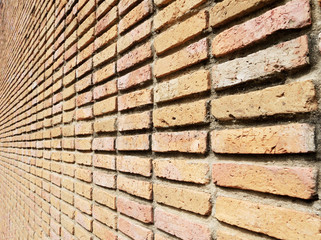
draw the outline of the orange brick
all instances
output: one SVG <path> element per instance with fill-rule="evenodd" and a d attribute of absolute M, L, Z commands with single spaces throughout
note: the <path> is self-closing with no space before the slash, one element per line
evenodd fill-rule
<path fill-rule="evenodd" d="M 117 156 L 117 169 L 118 171 L 130 173 L 142 175 L 147 177 L 151 176 L 152 165 L 151 164 L 151 159 L 149 158 L 145 158 L 130 156 Z"/>
<path fill-rule="evenodd" d="M 144 198 L 145 199 L 152 199 L 152 183 L 148 182 L 149 181 L 138 180 L 130 178 L 129 178 L 119 175 L 117 178 L 117 188 L 132 195 L 133 195 Z"/>

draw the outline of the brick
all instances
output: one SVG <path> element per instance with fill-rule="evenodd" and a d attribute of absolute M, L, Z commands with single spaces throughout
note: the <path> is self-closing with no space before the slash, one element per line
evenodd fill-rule
<path fill-rule="evenodd" d="M 93 174 L 93 181 L 96 185 L 105 187 L 114 189 L 115 187 L 116 189 L 116 175 L 114 174 L 110 174 L 99 171 L 94 171 Z"/>
<path fill-rule="evenodd" d="M 253 0 L 245 1 L 229 0 L 225 0 L 214 5 L 214 6 L 210 11 L 210 25 L 214 27 L 216 27 L 220 26 L 237 18 L 244 16 L 249 13 L 253 12 L 275 1 L 276 0 Z"/>
<path fill-rule="evenodd" d="M 241 240 L 245 239 L 250 240 L 265 240 L 268 238 L 261 236 L 263 237 L 261 237 L 257 235 L 253 235 L 250 233 L 249 233 L 242 231 L 238 231 L 230 228 L 224 227 L 218 229 L 216 234 L 217 236 L 217 240 Z"/>
<path fill-rule="evenodd" d="M 92 213 L 92 204 L 90 200 L 89 202 L 89 200 L 78 197 L 76 197 L 75 200 L 75 207 L 80 210 L 80 211 L 89 215 L 93 214 Z"/>
<path fill-rule="evenodd" d="M 83 153 L 79 154 L 75 154 L 76 163 L 82 165 L 86 165 L 88 166 L 92 164 L 92 156 L 90 154 L 86 154 Z"/>
<path fill-rule="evenodd" d="M 282 125 L 263 127 L 238 129 L 220 130 L 214 130 L 211 134 L 212 149 L 216 153 L 250 154 L 275 154 L 298 153 L 307 153 L 315 151 L 314 134 L 314 127 L 308 124 L 304 124 L 294 123 L 295 124 Z"/>
<path fill-rule="evenodd" d="M 103 207 L 97 206 L 99 205 L 94 205 L 93 208 L 93 218 L 103 223 L 112 228 L 116 229 L 117 223 L 117 213 L 114 212 Z"/>
<path fill-rule="evenodd" d="M 196 153 L 200 153 L 204 154 L 207 149 L 207 132 L 203 131 L 186 131 L 184 132 L 162 132 L 154 133 L 152 137 L 152 150 L 155 152 L 177 152 Z"/>
<path fill-rule="evenodd" d="M 137 91 L 122 95 L 118 97 L 118 110 L 121 111 L 137 107 L 139 107 L 151 104 L 153 103 L 152 93 L 152 89 L 143 89 Z"/>
<path fill-rule="evenodd" d="M 105 16 L 98 21 L 95 27 L 95 34 L 96 36 L 102 33 L 106 30 L 112 25 L 116 22 L 118 15 L 117 11 L 117 7 L 116 6 L 110 10 Z"/>
<path fill-rule="evenodd" d="M 111 156 L 103 154 L 96 154 L 94 155 L 93 156 L 93 166 L 101 168 L 109 169 L 114 170 L 116 170 L 116 158 L 115 156 Z"/>
<path fill-rule="evenodd" d="M 112 240 L 117 240 L 117 236 L 107 227 L 106 226 L 95 221 L 93 223 L 93 232 L 95 235 L 96 236 L 101 239 Z"/>
<path fill-rule="evenodd" d="M 171 100 L 174 100 L 182 98 L 198 93 L 202 93 L 210 90 L 210 83 L 209 72 L 205 70 L 199 70 L 201 71 L 194 72 L 190 74 L 184 75 L 169 81 L 162 82 L 157 84 L 154 89 L 154 102 L 163 102 Z"/>
<path fill-rule="evenodd" d="M 211 203 L 211 194 L 183 188 L 179 188 L 179 187 L 161 184 L 153 184 L 154 199 L 155 201 L 177 208 L 193 212 L 198 214 L 205 215 L 210 215 L 212 206 Z"/>
<path fill-rule="evenodd" d="M 91 240 L 93 239 L 91 235 L 91 233 L 90 233 L 83 228 L 77 225 L 75 225 L 75 232 L 74 236 L 78 238 L 79 239 L 83 239 L 81 238 Z"/>
<path fill-rule="evenodd" d="M 191 221 L 191 218 L 177 215 L 159 208 L 155 208 L 155 225 L 157 228 L 175 236 L 181 239 L 191 239 L 208 240 L 212 239 L 210 229 L 204 223 L 200 223 Z"/>
<path fill-rule="evenodd" d="M 92 170 L 86 169 L 77 168 L 75 174 L 76 178 L 83 181 L 90 183 L 92 182 Z"/>
<path fill-rule="evenodd" d="M 205 123 L 207 114 L 206 105 L 206 101 L 203 100 L 199 101 L 190 103 L 164 107 L 153 110 L 153 121 L 154 127 L 158 127 L 163 128 L 176 126 L 193 125 L 203 123 Z"/>
<path fill-rule="evenodd" d="M 117 88 L 117 80 L 113 80 L 108 82 L 103 85 L 95 87 L 93 90 L 93 96 L 95 100 L 98 100 L 109 96 L 113 94 L 117 93 L 118 89 Z"/>
<path fill-rule="evenodd" d="M 90 59 L 88 60 L 78 67 L 76 71 L 77 78 L 81 78 L 83 75 L 87 74 L 92 70 L 93 66 L 92 59 Z"/>
<path fill-rule="evenodd" d="M 88 108 L 77 109 L 76 115 L 76 119 L 79 120 L 85 120 L 93 118 L 93 112 L 92 107 L 86 107 Z"/>
<path fill-rule="evenodd" d="M 92 42 L 91 44 L 80 52 L 77 57 L 77 64 L 80 65 L 80 63 L 81 63 L 86 60 L 93 55 L 94 49 L 94 45 Z"/>
<path fill-rule="evenodd" d="M 77 17 L 79 22 L 80 22 L 91 14 L 92 10 L 93 12 L 95 8 L 95 2 L 97 1 L 93 0 L 88 0 L 90 1 L 86 1 L 86 5 L 84 5 L 84 7 L 80 10 L 79 10 L 81 6 L 81 4 L 78 4 L 78 12 Z"/>
<path fill-rule="evenodd" d="M 103 115 L 117 111 L 117 97 L 115 96 L 99 102 L 96 102 L 93 107 L 93 111 L 95 116 L 99 116 Z"/>
<path fill-rule="evenodd" d="M 263 80 L 266 78 L 274 76 L 279 73 L 286 71 L 294 70 L 309 64 L 309 57 L 308 40 L 307 36 L 303 36 L 296 39 L 281 43 L 261 51 L 248 55 L 247 57 L 235 59 L 218 65 L 212 68 L 213 87 L 218 90 L 233 86 L 242 83 L 254 80 Z"/>
<path fill-rule="evenodd" d="M 154 166 L 153 171 L 157 177 L 164 178 L 177 181 L 191 182 L 201 184 L 205 184 L 209 182 L 209 176 L 208 178 L 209 169 L 209 165 L 206 163 L 195 162 L 188 160 L 178 159 L 180 160 L 164 159 L 157 159 L 153 161 Z"/>
<path fill-rule="evenodd" d="M 114 132 L 116 131 L 116 118 L 106 118 L 108 119 L 104 119 L 94 122 L 94 131 L 97 133 Z"/>
<path fill-rule="evenodd" d="M 112 63 L 100 69 L 93 73 L 93 82 L 96 84 L 108 79 L 116 74 L 116 67 L 115 63 Z"/>
<path fill-rule="evenodd" d="M 95 35 L 94 37 L 94 32 L 95 30 L 93 26 L 92 28 L 87 31 L 78 41 L 77 44 L 78 44 L 77 46 L 79 50 L 81 50 L 85 48 L 87 46 L 94 41 Z"/>
<path fill-rule="evenodd" d="M 122 136 L 117 137 L 116 142 L 116 146 L 117 150 L 124 151 L 140 151 L 149 150 L 150 148 L 150 135 L 148 134 L 142 134 L 138 135 Z"/>
<path fill-rule="evenodd" d="M 96 18 L 95 13 L 95 12 L 91 14 L 89 15 L 91 16 L 89 16 L 78 26 L 77 33 L 78 36 L 82 36 L 86 31 L 87 30 L 92 26 Z"/>
<path fill-rule="evenodd" d="M 111 28 L 100 36 L 101 37 L 96 38 L 94 43 L 95 51 L 96 51 L 101 48 L 107 45 L 117 37 L 117 25 L 113 25 L 115 26 L 109 27 Z"/>
<path fill-rule="evenodd" d="M 134 66 L 152 57 L 151 44 L 152 43 L 148 42 L 136 48 L 122 57 L 117 61 L 117 71 L 120 72 L 121 72 Z"/>
<path fill-rule="evenodd" d="M 77 107 L 79 107 L 92 102 L 93 96 L 92 92 L 90 91 L 83 93 L 77 96 L 76 103 L 77 101 Z"/>
<path fill-rule="evenodd" d="M 124 197 L 119 196 L 117 199 L 117 211 L 130 217 L 132 217 L 136 219 L 145 223 L 152 223 L 153 221 L 153 207 L 145 204 L 142 204 Z"/>
<path fill-rule="evenodd" d="M 136 86 L 142 85 L 152 80 L 151 66 L 150 65 L 146 65 L 123 76 L 118 78 L 117 85 L 118 83 L 118 89 L 120 90 L 124 90 L 129 89 Z"/>
<path fill-rule="evenodd" d="M 123 172 L 138 174 L 143 176 L 150 177 L 151 175 L 152 166 L 150 158 L 146 158 L 131 156 L 117 156 L 117 170 Z"/>
<path fill-rule="evenodd" d="M 146 112 L 133 114 L 123 115 L 121 115 L 118 119 L 118 130 L 120 131 L 137 130 L 146 129 L 150 129 L 152 125 L 151 118 L 151 112 L 149 111 Z"/>
<path fill-rule="evenodd" d="M 153 232 L 150 230 L 146 228 L 136 224 L 128 220 L 123 217 L 119 217 L 118 220 L 118 230 L 122 232 L 133 239 L 142 240 L 152 240 L 153 238 Z"/>
<path fill-rule="evenodd" d="M 152 25 L 151 24 L 151 20 L 147 20 L 141 24 L 123 36 L 118 39 L 117 44 L 117 51 L 120 53 L 124 52 L 126 50 L 132 46 L 133 46 L 137 44 L 149 36 L 150 36 L 151 32 Z"/>
<path fill-rule="evenodd" d="M 206 29 L 208 28 L 207 13 L 203 11 L 199 13 L 182 22 L 181 22 L 169 29 L 165 31 L 158 35 L 154 40 L 154 46 L 157 53 L 159 55 L 173 48 L 181 45 L 199 35 Z"/>
<path fill-rule="evenodd" d="M 142 2 L 133 9 L 121 19 L 118 26 L 119 26 L 119 33 L 122 33 L 132 26 L 140 21 L 152 13 L 153 9 L 151 0 L 143 0 Z"/>
<path fill-rule="evenodd" d="M 185 48 L 163 58 L 156 60 L 154 67 L 154 73 L 156 77 L 161 77 L 190 66 L 200 62 L 208 58 L 208 43 L 206 38 L 204 38 L 195 43 L 191 44 Z"/>
<path fill-rule="evenodd" d="M 116 209 L 116 196 L 115 196 L 107 191 L 100 189 L 96 187 L 93 190 L 93 199 L 94 201 L 99 203 L 112 209 Z"/>
<path fill-rule="evenodd" d="M 88 135 L 93 133 L 93 128 L 92 123 L 84 122 L 86 123 L 77 123 L 75 126 L 75 134 L 78 135 Z"/>
<path fill-rule="evenodd" d="M 226 30 L 214 37 L 212 44 L 212 52 L 214 56 L 218 57 L 241 49 L 264 39 L 276 32 L 282 30 L 301 28 L 306 26 L 311 25 L 310 2 L 309 0 L 292 0 L 291 2 L 271 10 L 260 16 Z"/>
<path fill-rule="evenodd" d="M 75 146 L 77 150 L 91 150 L 92 140 L 92 138 L 78 138 L 76 139 L 75 140 Z"/>
<path fill-rule="evenodd" d="M 92 85 L 92 75 L 89 75 L 85 77 L 80 80 L 77 81 L 75 87 L 76 87 L 76 91 L 79 92 L 80 92 L 88 88 Z"/>
<path fill-rule="evenodd" d="M 138 0 L 120 0 L 118 4 L 119 13 L 121 16 L 125 13 L 138 2 L 140 1 Z"/>
<path fill-rule="evenodd" d="M 93 66 L 96 67 L 100 65 L 101 64 L 108 62 L 108 61 L 116 56 L 116 43 L 114 43 L 109 46 L 95 55 L 94 54 L 93 61 Z"/>
<path fill-rule="evenodd" d="M 114 5 L 116 4 L 117 0 L 108 0 L 103 2 L 97 7 L 96 11 L 96 15 L 97 19 L 99 18 L 108 12 L 113 6 Z"/>
<path fill-rule="evenodd" d="M 158 6 L 162 6 L 167 4 L 173 2 L 173 0 L 154 0 L 154 3 Z"/>
<path fill-rule="evenodd" d="M 80 195 L 91 200 L 92 198 L 92 186 L 89 185 L 84 183 L 76 182 L 75 183 L 75 192 Z"/>
<path fill-rule="evenodd" d="M 303 82 L 293 83 L 290 84 L 268 88 L 263 90 L 237 95 L 228 96 L 213 100 L 211 103 L 211 111 L 215 118 L 219 120 L 244 119 L 265 116 L 272 116 L 278 114 L 291 114 L 309 112 L 313 111 L 317 109 L 316 95 L 313 82 L 311 81 L 307 81 Z"/>
<path fill-rule="evenodd" d="M 270 193 L 274 194 L 283 195 L 305 199 L 309 199 L 316 195 L 316 181 L 317 173 L 315 169 L 298 167 L 294 168 L 284 167 L 264 166 L 244 164 L 224 163 L 213 164 L 213 170 L 212 174 L 214 183 L 219 186 L 238 188 Z"/>
<path fill-rule="evenodd" d="M 146 199 L 152 199 L 152 187 L 153 189 L 152 183 L 151 183 L 147 181 L 133 179 L 125 177 L 121 175 L 120 174 L 117 178 L 117 188 L 122 191 L 126 192 L 132 195 L 140 197 Z"/>
<path fill-rule="evenodd" d="M 272 237 L 287 239 L 307 239 L 311 238 L 316 239 L 321 239 L 320 231 L 321 227 L 321 218 L 315 215 L 282 207 L 277 207 L 246 201 L 225 197 L 218 197 L 216 201 L 216 210 L 215 217 L 220 221 L 256 232 L 263 233 Z"/>
<path fill-rule="evenodd" d="M 177 0 L 167 6 L 159 12 L 157 14 L 154 18 L 154 28 L 157 30 L 166 26 L 170 26 L 173 22 L 179 19 L 191 10 L 196 8 L 206 1 L 204 0 Z"/>
<path fill-rule="evenodd" d="M 115 151 L 115 138 L 113 137 L 101 137 L 99 138 L 94 138 L 92 142 L 92 148 L 93 150 L 106 151 Z"/>

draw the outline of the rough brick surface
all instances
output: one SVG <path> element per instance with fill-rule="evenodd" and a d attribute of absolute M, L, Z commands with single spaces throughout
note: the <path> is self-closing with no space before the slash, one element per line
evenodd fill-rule
<path fill-rule="evenodd" d="M 315 151 L 314 134 L 314 127 L 307 124 L 291 124 L 287 125 L 273 126 L 265 127 L 224 130 L 216 130 L 211 133 L 212 148 L 215 153 L 224 153 L 247 154 L 274 154 L 297 153 L 306 153 Z"/>

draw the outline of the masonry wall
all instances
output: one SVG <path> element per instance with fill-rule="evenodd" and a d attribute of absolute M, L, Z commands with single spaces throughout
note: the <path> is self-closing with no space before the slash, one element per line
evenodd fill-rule
<path fill-rule="evenodd" d="M 320 163 L 321 157 L 320 61 L 319 36 L 321 25 L 320 7 L 317 0 L 226 0 L 220 1 L 186 0 L 4 0 L 1 3 L 0 72 L 0 239 L 41 239 L 174 240 L 206 240 L 321 239 Z"/>

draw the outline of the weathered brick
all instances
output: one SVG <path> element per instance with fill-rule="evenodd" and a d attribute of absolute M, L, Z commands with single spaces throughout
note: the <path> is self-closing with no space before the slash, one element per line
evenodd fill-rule
<path fill-rule="evenodd" d="M 92 102 L 93 96 L 92 92 L 90 91 L 83 93 L 78 95 L 76 99 L 77 105 L 77 107 L 79 107 Z"/>
<path fill-rule="evenodd" d="M 155 212 L 155 225 L 157 228 L 175 236 L 181 239 L 191 239 L 208 240 L 212 239 L 211 236 L 211 232 L 205 223 L 200 223 L 191 221 L 189 217 L 181 216 L 172 213 L 156 207 Z"/>
<path fill-rule="evenodd" d="M 310 0 L 292 0 L 292 1 L 284 5 L 271 10 L 258 17 L 226 30 L 214 37 L 212 44 L 212 52 L 214 56 L 218 57 L 238 50 L 262 40 L 276 32 L 282 30 L 301 28 L 311 24 L 310 7 Z"/>
<path fill-rule="evenodd" d="M 209 182 L 209 178 L 208 176 L 209 170 L 209 166 L 207 163 L 203 163 L 186 160 L 181 159 L 177 160 L 167 159 L 158 159 L 153 161 L 153 170 L 156 176 L 162 178 L 179 181 L 199 183 L 200 184 L 205 184 Z"/>
<path fill-rule="evenodd" d="M 77 81 L 75 85 L 76 89 L 77 93 L 78 92 L 82 91 L 88 88 L 92 85 L 92 75 L 89 75 L 85 77 L 80 80 Z"/>
<path fill-rule="evenodd" d="M 90 199 L 92 199 L 92 186 L 89 185 L 84 183 L 78 182 L 76 182 L 75 185 L 75 192 L 84 197 Z"/>
<path fill-rule="evenodd" d="M 117 37 L 117 25 L 113 25 L 115 26 L 110 27 L 110 29 L 99 37 L 95 39 L 94 46 L 96 51 L 101 48 L 107 45 Z"/>
<path fill-rule="evenodd" d="M 92 182 L 92 170 L 87 169 L 77 168 L 75 174 L 76 178 L 83 181 L 88 182 Z"/>
<path fill-rule="evenodd" d="M 150 148 L 150 135 L 148 134 L 142 134 L 138 135 L 122 136 L 117 137 L 116 142 L 116 146 L 117 150 L 124 151 L 140 151 L 149 150 Z"/>
<path fill-rule="evenodd" d="M 86 165 L 88 166 L 92 164 L 92 156 L 89 154 L 79 153 L 81 154 L 75 154 L 76 163 L 82 165 Z"/>
<path fill-rule="evenodd" d="M 85 108 L 77 109 L 76 115 L 76 119 L 79 120 L 85 120 L 93 118 L 93 109 L 92 107 L 89 107 Z"/>
<path fill-rule="evenodd" d="M 206 105 L 206 101 L 203 100 L 199 101 L 190 103 L 164 107 L 153 110 L 153 122 L 155 127 L 159 127 L 163 128 L 168 127 L 188 125 L 193 125 L 203 123 L 205 123 L 207 114 Z"/>
<path fill-rule="evenodd" d="M 93 61 L 93 66 L 96 67 L 99 65 L 104 63 L 108 61 L 116 56 L 116 43 L 113 43 L 105 49 L 101 51 L 95 55 L 94 54 Z"/>
<path fill-rule="evenodd" d="M 137 91 L 122 95 L 118 97 L 118 110 L 120 111 L 129 109 L 146 105 L 152 104 L 153 102 L 152 93 L 152 89 L 143 89 Z"/>
<path fill-rule="evenodd" d="M 132 67 L 152 57 L 151 44 L 152 43 L 148 42 L 144 44 L 143 45 L 136 48 L 122 57 L 117 61 L 117 71 L 120 72 Z"/>
<path fill-rule="evenodd" d="M 102 33 L 112 25 L 116 22 L 118 15 L 117 11 L 117 7 L 116 6 L 110 10 L 105 16 L 98 21 L 95 27 L 95 34 L 96 36 Z"/>
<path fill-rule="evenodd" d="M 151 20 L 146 20 L 146 21 L 135 28 L 123 36 L 118 39 L 117 44 L 117 51 L 120 53 L 124 52 L 126 50 L 132 46 L 138 43 L 148 37 L 151 33 L 151 29 L 152 25 L 151 24 Z"/>
<path fill-rule="evenodd" d="M 96 11 L 96 15 L 97 19 L 104 15 L 105 14 L 116 4 L 117 0 L 108 0 L 103 2 L 97 7 Z"/>
<path fill-rule="evenodd" d="M 93 214 L 92 213 L 92 204 L 90 200 L 79 197 L 76 197 L 75 200 L 75 207 L 80 210 L 80 211 L 89 215 Z"/>
<path fill-rule="evenodd" d="M 169 81 L 162 82 L 156 85 L 154 89 L 154 102 L 161 102 L 183 98 L 189 96 L 193 94 L 205 92 L 210 90 L 210 83 L 209 72 L 205 70 L 202 70 L 195 72 L 173 79 Z"/>
<path fill-rule="evenodd" d="M 172 3 L 163 9 L 159 12 L 157 14 L 154 18 L 154 28 L 157 30 L 166 26 L 167 26 L 171 25 L 174 21 L 179 19 L 183 16 L 189 11 L 200 6 L 203 2 L 204 4 L 205 0 L 177 0 Z"/>
<path fill-rule="evenodd" d="M 121 196 L 117 198 L 117 210 L 121 213 L 126 215 L 130 217 L 132 217 L 145 223 L 152 223 L 153 221 L 153 210 L 152 206 L 144 204 L 139 203 L 135 201 L 133 201 L 127 198 Z"/>
<path fill-rule="evenodd" d="M 281 207 L 277 207 L 246 201 L 225 197 L 218 197 L 216 201 L 216 210 L 215 217 L 219 220 L 229 224 L 238 226 L 242 228 L 265 234 L 270 236 L 282 239 L 321 239 L 320 231 L 321 227 L 321 220 L 318 216 L 308 213 L 303 212 Z"/>
<path fill-rule="evenodd" d="M 105 173 L 100 171 L 94 171 L 93 174 L 93 182 L 97 185 L 105 187 L 114 189 L 115 187 L 116 189 L 116 175 L 114 174 Z"/>
<path fill-rule="evenodd" d="M 142 2 L 133 9 L 121 19 L 118 26 L 119 26 L 119 33 L 122 33 L 132 26 L 140 21 L 152 13 L 153 9 L 151 0 L 143 0 Z"/>
<path fill-rule="evenodd" d="M 93 111 L 95 116 L 106 115 L 104 114 L 112 113 L 116 111 L 117 111 L 117 97 L 115 96 L 99 102 L 96 102 L 93 107 Z"/>
<path fill-rule="evenodd" d="M 274 2 L 276 0 L 249 0 L 245 1 L 231 0 L 225 0 L 216 4 L 215 4 L 213 8 L 211 8 L 210 13 L 210 25 L 214 27 L 217 27 L 222 25 L 235 19 L 243 16 L 249 13 L 259 9 L 270 3 Z"/>
<path fill-rule="evenodd" d="M 118 129 L 119 131 L 138 130 L 143 129 L 147 129 L 151 128 L 152 124 L 151 119 L 151 112 L 149 111 L 146 112 L 133 114 L 123 115 L 121 115 L 118 119 L 117 124 L 118 122 Z"/>
<path fill-rule="evenodd" d="M 159 184 L 154 184 L 153 187 L 154 197 L 155 201 L 177 208 L 189 211 L 203 215 L 209 215 L 211 211 L 212 206 L 210 201 L 211 197 L 211 194 L 207 193 L 178 187 L 169 185 Z"/>
<path fill-rule="evenodd" d="M 130 173 L 142 175 L 147 177 L 151 176 L 151 172 L 152 168 L 151 160 L 150 158 L 146 158 L 131 156 L 117 156 L 117 169 L 118 171 Z"/>
<path fill-rule="evenodd" d="M 117 240 L 117 235 L 107 227 L 106 226 L 95 221 L 93 223 L 93 232 L 95 235 L 96 236 L 101 239 L 116 240 Z"/>
<path fill-rule="evenodd" d="M 75 140 L 75 146 L 77 150 L 91 150 L 92 140 L 92 138 L 78 138 L 76 139 Z"/>
<path fill-rule="evenodd" d="M 97 133 L 114 132 L 116 131 L 116 118 L 108 118 L 106 119 L 99 120 L 95 122 L 94 123 L 94 131 Z"/>
<path fill-rule="evenodd" d="M 315 169 L 298 167 L 295 168 L 270 166 L 264 166 L 244 164 L 226 163 L 217 163 L 213 165 L 213 170 L 212 174 L 214 183 L 219 186 L 253 190 L 256 191 L 264 192 L 281 195 L 285 195 L 299 198 L 308 199 L 312 198 L 316 193 L 316 181 L 317 173 Z"/>
<path fill-rule="evenodd" d="M 117 82 L 119 91 L 120 90 L 124 90 L 140 85 L 144 84 L 152 80 L 151 66 L 149 65 L 145 65 L 147 66 L 142 67 L 127 74 L 119 78 Z"/>
<path fill-rule="evenodd" d="M 207 20 L 207 12 L 203 11 L 199 13 L 184 21 L 179 23 L 173 27 L 165 31 L 158 35 L 154 40 L 154 46 L 156 51 L 158 55 L 161 54 L 170 49 L 180 45 L 190 40 L 201 33 L 208 27 Z"/>
<path fill-rule="evenodd" d="M 93 190 L 93 200 L 99 203 L 112 209 L 116 209 L 116 196 L 115 196 L 109 192 L 95 187 Z"/>
<path fill-rule="evenodd" d="M 246 94 L 234 95 L 228 96 L 213 100 L 211 103 L 211 111 L 215 118 L 220 120 L 244 119 L 265 116 L 272 116 L 278 114 L 290 114 L 308 112 L 313 111 L 317 109 L 316 93 L 314 87 L 313 81 L 306 81 L 304 82 L 292 83 L 290 84 L 268 88 L 263 90 L 252 92 Z"/>
<path fill-rule="evenodd" d="M 152 189 L 153 187 L 151 182 L 129 178 L 121 175 L 120 174 L 117 178 L 117 188 L 122 191 L 126 192 L 132 195 L 133 195 L 146 199 L 152 199 Z"/>
<path fill-rule="evenodd" d="M 129 10 L 127 9 L 129 9 L 133 6 L 138 2 L 140 1 L 138 0 L 120 0 L 118 4 L 119 13 L 121 16 Z"/>
<path fill-rule="evenodd" d="M 94 205 L 93 208 L 93 218 L 103 223 L 112 228 L 116 229 L 117 221 L 117 214 L 114 212 L 103 207 L 96 205 Z"/>
<path fill-rule="evenodd" d="M 118 230 L 122 232 L 128 236 L 134 239 L 141 240 L 152 240 L 153 238 L 153 232 L 147 228 L 143 227 L 132 222 L 128 220 L 123 217 L 119 217 L 118 220 Z"/>
<path fill-rule="evenodd" d="M 215 89 L 222 89 L 253 80 L 261 80 L 265 78 L 274 76 L 278 73 L 285 71 L 294 70 L 309 64 L 309 57 L 308 40 L 307 36 L 303 36 L 296 39 L 281 43 L 261 51 L 248 55 L 247 57 L 235 59 L 231 61 L 213 66 L 212 71 L 213 85 Z"/>
<path fill-rule="evenodd" d="M 91 240 L 93 239 L 91 235 L 91 233 L 90 233 L 86 230 L 80 226 L 79 225 L 75 225 L 75 232 L 74 236 L 78 238 L 78 239 L 82 239 L 82 238 L 86 239 Z"/>
<path fill-rule="evenodd" d="M 195 43 L 191 44 L 185 48 L 179 51 L 160 59 L 156 60 L 154 67 L 154 73 L 156 77 L 161 77 L 190 66 L 200 62 L 208 58 L 208 43 L 206 38 L 204 38 Z"/>
<path fill-rule="evenodd" d="M 101 168 L 109 169 L 114 170 L 116 169 L 116 158 L 117 157 L 103 154 L 96 154 L 94 155 L 93 156 L 93 166 Z"/>
<path fill-rule="evenodd" d="M 98 100 L 109 96 L 113 94 L 117 93 L 117 81 L 115 80 L 113 80 L 108 82 L 103 85 L 95 87 L 93 90 L 93 96 L 95 100 Z"/>
<path fill-rule="evenodd" d="M 282 125 L 263 127 L 238 129 L 220 130 L 214 130 L 211 134 L 212 150 L 216 153 L 250 154 L 275 154 L 298 153 L 307 153 L 315 151 L 314 134 L 314 127 L 308 124 L 304 124 L 294 123 L 295 124 Z"/>
<path fill-rule="evenodd" d="M 203 131 L 187 131 L 183 132 L 162 132 L 154 133 L 152 137 L 152 150 L 156 152 L 176 152 L 199 153 L 205 153 L 207 149 L 207 132 Z"/>
<path fill-rule="evenodd" d="M 100 69 L 93 73 L 93 82 L 96 84 L 108 79 L 116 74 L 116 67 L 115 63 L 112 63 Z"/>
<path fill-rule="evenodd" d="M 93 150 L 106 151 L 115 151 L 115 138 L 113 137 L 102 137 L 100 138 L 94 138 L 92 142 L 92 148 Z"/>

